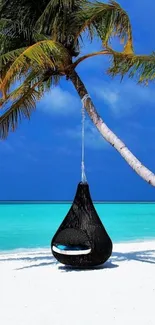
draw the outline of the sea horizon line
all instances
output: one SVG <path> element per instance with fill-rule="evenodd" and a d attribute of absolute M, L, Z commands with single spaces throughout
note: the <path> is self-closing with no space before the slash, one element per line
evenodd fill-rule
<path fill-rule="evenodd" d="M 70 204 L 74 201 L 72 200 L 0 200 L 0 204 L 36 204 Z M 93 203 L 96 204 L 118 204 L 122 203 L 123 204 L 151 204 L 149 203 L 155 204 L 155 201 L 150 200 L 143 201 L 145 200 L 116 200 L 118 201 L 112 200 L 93 200 Z"/>

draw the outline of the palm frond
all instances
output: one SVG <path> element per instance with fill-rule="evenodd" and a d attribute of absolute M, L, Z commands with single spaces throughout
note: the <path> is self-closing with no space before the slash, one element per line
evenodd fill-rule
<path fill-rule="evenodd" d="M 37 43 L 29 47 L 19 55 L 10 67 L 5 76 L 2 82 L 1 87 L 1 91 L 3 91 L 3 93 L 7 93 L 7 91 L 9 88 L 11 83 L 12 83 L 16 80 L 21 78 L 21 76 L 27 72 L 31 67 L 46 70 L 50 68 L 54 70 L 58 67 L 59 67 L 63 68 L 64 64 L 68 64 L 68 62 L 69 58 L 68 53 L 64 47 L 59 43 L 57 43 L 51 40 L 45 40 Z"/>
<path fill-rule="evenodd" d="M 72 53 L 72 56 L 77 56 L 77 53 L 79 53 L 79 46 L 78 39 L 75 43 L 74 41 L 75 31 L 74 25 L 73 23 L 73 28 L 70 28 L 72 19 L 73 19 L 73 16 L 76 16 L 76 12 L 81 9 L 81 4 L 85 3 L 87 1 L 85 0 L 51 0 L 48 4 L 44 11 L 36 23 L 35 28 L 40 33 L 45 34 L 51 36 L 53 40 L 57 41 L 64 45 L 69 52 Z"/>
<path fill-rule="evenodd" d="M 27 92 L 28 89 L 36 87 L 34 88 L 39 92 L 41 96 L 47 91 L 56 86 L 57 86 L 60 81 L 61 75 L 57 74 L 51 69 L 46 70 L 34 69 L 31 68 L 25 78 L 19 86 L 9 93 L 4 98 L 0 98 L 0 106 L 2 110 L 3 110 L 7 103 L 11 101 L 17 100 L 23 95 Z"/>
<path fill-rule="evenodd" d="M 36 22 L 46 7 L 49 2 L 49 0 L 40 0 L 34 1 L 36 0 L 30 1 L 20 0 L 2 0 L 0 6 L 0 17 L 6 19 L 10 20 L 10 22 L 7 26 L 7 28 L 6 33 L 12 37 L 16 36 L 20 39 L 22 44 L 22 41 L 27 39 L 31 42 L 32 39 L 33 29 Z"/>
<path fill-rule="evenodd" d="M 67 13 L 71 14 L 71 12 L 77 8 L 79 8 L 80 2 L 84 2 L 83 1 L 75 0 L 51 0 L 49 2 L 39 18 L 36 23 L 35 28 L 42 33 L 44 33 L 48 35 L 55 33 L 54 29 L 57 27 L 57 29 L 59 25 L 62 24 L 64 19 L 66 20 L 65 17 Z"/>
<path fill-rule="evenodd" d="M 130 54 L 128 55 L 124 53 L 120 53 L 112 51 L 112 62 L 111 66 L 108 70 L 108 74 L 109 74 L 113 77 L 117 76 L 115 75 L 120 75 L 122 79 L 125 75 L 127 75 L 131 78 L 135 77 L 139 84 L 140 83 L 148 84 L 149 81 L 153 81 L 155 78 L 155 52 L 150 55 L 140 55 Z"/>
<path fill-rule="evenodd" d="M 4 54 L 0 55 L 0 70 L 1 68 L 1 67 L 9 62 L 13 62 L 18 56 L 26 50 L 25 46 L 24 48 L 20 48 L 15 50 L 13 50 Z"/>
<path fill-rule="evenodd" d="M 36 101 L 40 99 L 41 97 L 41 93 L 36 90 L 34 86 L 33 88 L 28 88 L 26 92 L 24 90 L 24 93 L 17 101 L 13 102 L 10 108 L 6 110 L 6 111 L 0 118 L 0 137 L 1 139 L 5 139 L 10 131 L 14 131 L 17 127 L 22 118 L 27 118 L 29 119 L 32 112 L 36 107 Z"/>
<path fill-rule="evenodd" d="M 51 90 L 51 86 L 52 87 L 56 86 L 59 82 L 61 77 L 60 75 L 52 75 L 52 71 L 34 71 L 32 70 L 22 84 L 8 95 L 6 100 L 1 99 L 0 102 L 2 106 L 2 110 L 3 112 L 6 106 L 12 100 L 12 104 L 10 108 L 6 110 L 4 114 L 0 116 L 0 138 L 5 139 L 10 131 L 15 131 L 18 125 L 22 118 L 26 118 L 30 119 L 31 113 L 35 110 L 36 106 L 36 102 L 40 100 L 43 96 L 45 92 Z"/>
<path fill-rule="evenodd" d="M 110 1 L 110 3 L 96 2 L 89 2 L 83 6 L 82 10 L 79 11 L 78 18 L 77 22 L 75 21 L 77 32 L 77 37 L 85 31 L 89 29 L 90 35 L 92 39 L 92 37 L 96 31 L 102 41 L 104 46 L 106 46 L 112 37 L 116 35 L 122 40 L 120 41 L 126 42 L 130 41 L 128 45 L 130 45 L 132 50 L 132 33 L 130 21 L 128 16 L 126 12 L 122 9 L 120 5 L 114 1 Z"/>
<path fill-rule="evenodd" d="M 12 64 L 21 53 L 23 53 L 23 51 L 27 48 L 19 48 L 21 49 L 13 50 L 4 54 L 0 55 L 0 74 L 1 84 L 3 79 L 6 74 L 6 73 Z"/>
<path fill-rule="evenodd" d="M 51 37 L 48 36 L 37 32 L 35 29 L 33 33 L 33 38 L 35 43 L 45 40 L 51 40 Z"/>

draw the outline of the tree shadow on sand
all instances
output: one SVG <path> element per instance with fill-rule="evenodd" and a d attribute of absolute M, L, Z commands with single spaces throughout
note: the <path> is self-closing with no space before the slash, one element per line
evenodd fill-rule
<path fill-rule="evenodd" d="M 19 271 L 20 270 L 34 268 L 42 267 L 50 265 L 53 266 L 51 265 L 56 265 L 59 263 L 54 259 L 53 261 L 51 257 L 51 262 L 44 262 L 36 264 L 32 264 L 18 268 L 14 269 Z"/>
<path fill-rule="evenodd" d="M 16 268 L 16 270 L 20 270 L 29 268 L 40 267 L 50 265 L 55 265 L 58 263 L 52 255 L 47 255 L 43 254 L 43 255 L 22 256 L 13 256 L 6 258 L 8 257 L 0 257 L 0 262 L 9 262 L 16 261 L 18 262 L 23 261 L 28 263 L 29 264 L 22 267 Z M 39 262 L 41 263 L 38 263 Z"/>
<path fill-rule="evenodd" d="M 127 261 L 134 261 L 152 264 L 155 264 L 155 250 L 142 250 L 144 251 L 121 252 L 116 252 L 114 251 L 110 259 L 104 264 L 100 266 L 86 269 L 79 268 L 75 268 L 63 265 L 59 265 L 59 264 L 53 256 L 49 254 L 49 255 L 43 254 L 45 255 L 23 256 L 12 256 L 9 258 L 0 257 L 0 262 L 9 261 L 23 261 L 28 263 L 24 266 L 16 269 L 17 270 L 27 269 L 32 268 L 36 268 L 51 265 L 51 266 L 58 265 L 58 269 L 62 272 L 67 272 L 78 271 L 76 272 L 82 271 L 86 271 L 110 269 L 116 268 L 120 266 L 120 262 Z M 119 262 L 119 265 L 116 263 Z"/>
<path fill-rule="evenodd" d="M 6 258 L 8 257 L 3 258 L 5 257 L 0 257 L 0 262 L 9 261 L 24 261 L 31 262 L 36 261 L 47 260 L 51 260 L 55 258 L 51 255 L 45 255 L 39 256 L 41 255 L 23 256 L 15 256 L 17 255 L 10 257 Z"/>
<path fill-rule="evenodd" d="M 57 265 L 60 263 L 51 255 L 44 255 L 42 256 L 38 255 L 35 256 L 13 256 L 6 258 L 1 258 L 0 256 L 0 262 L 8 261 L 21 261 L 28 262 L 28 265 L 23 266 L 18 268 L 16 268 L 16 270 L 20 270 L 32 268 L 36 268 L 50 265 L 52 266 Z M 89 271 L 93 270 L 110 269 L 118 267 L 118 265 L 111 262 L 112 261 L 107 261 L 106 263 L 100 266 L 92 268 L 86 269 L 79 269 L 68 266 L 62 265 L 58 266 L 58 269 L 62 271 L 68 272 L 75 271 Z"/>
<path fill-rule="evenodd" d="M 155 264 L 155 250 L 144 250 L 142 251 L 137 251 L 127 252 L 121 253 L 123 252 L 113 252 L 111 259 L 112 262 L 132 261 L 142 262 L 144 263 Z"/>

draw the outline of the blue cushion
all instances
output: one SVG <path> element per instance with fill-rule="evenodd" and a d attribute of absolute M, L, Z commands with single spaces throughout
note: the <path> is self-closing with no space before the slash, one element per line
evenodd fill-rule
<path fill-rule="evenodd" d="M 78 246 L 69 246 L 58 244 L 57 243 L 56 247 L 61 250 L 86 250 L 87 248 L 88 247 Z"/>

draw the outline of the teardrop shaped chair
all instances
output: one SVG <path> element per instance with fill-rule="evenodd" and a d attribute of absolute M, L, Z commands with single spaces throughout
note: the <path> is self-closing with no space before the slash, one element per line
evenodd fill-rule
<path fill-rule="evenodd" d="M 84 268 L 96 266 L 100 265 L 107 261 L 111 255 L 112 251 L 112 242 L 103 225 L 94 207 L 90 194 L 89 189 L 89 184 L 80 182 L 78 185 L 76 194 L 72 205 L 68 213 L 62 223 L 58 229 L 51 242 L 51 246 L 52 252 L 54 256 L 57 260 L 63 264 L 73 266 L 73 267 Z"/>

